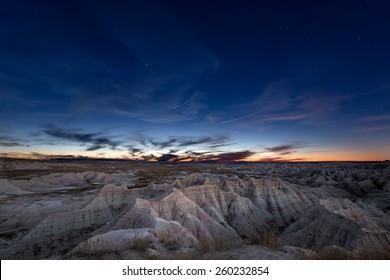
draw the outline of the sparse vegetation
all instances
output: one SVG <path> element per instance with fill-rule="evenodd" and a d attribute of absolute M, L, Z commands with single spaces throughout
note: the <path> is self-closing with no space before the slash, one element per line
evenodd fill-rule
<path fill-rule="evenodd" d="M 230 240 L 223 236 L 215 236 L 211 239 L 210 239 L 203 237 L 199 238 L 197 249 L 204 253 L 209 252 L 213 252 L 225 250 L 233 247 L 238 245 L 237 242 Z"/>
<path fill-rule="evenodd" d="M 335 246 L 327 246 L 317 251 L 316 251 L 319 258 L 319 259 L 324 260 L 341 260 L 354 259 L 353 255 L 349 252 L 339 247 Z"/>
<path fill-rule="evenodd" d="M 280 237 L 274 233 L 272 232 L 259 231 L 257 230 L 253 227 L 249 228 L 247 243 L 251 245 L 259 245 L 273 249 L 276 249 L 280 247 Z"/>
<path fill-rule="evenodd" d="M 173 239 L 171 234 L 168 233 L 170 232 L 164 231 L 166 232 L 161 232 L 158 234 L 158 238 L 160 242 L 164 243 L 164 244 L 168 250 L 175 250 L 179 248 L 179 246 L 178 242 L 174 239 Z"/>
<path fill-rule="evenodd" d="M 132 248 L 137 250 L 140 251 L 144 252 L 149 248 L 150 248 L 152 242 L 150 238 L 146 237 L 142 237 L 136 234 L 132 241 Z"/>

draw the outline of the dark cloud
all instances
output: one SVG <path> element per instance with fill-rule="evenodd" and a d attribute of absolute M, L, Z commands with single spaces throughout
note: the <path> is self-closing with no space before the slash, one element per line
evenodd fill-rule
<path fill-rule="evenodd" d="M 245 151 L 233 152 L 219 154 L 214 156 L 211 156 L 209 157 L 215 161 L 222 162 L 231 162 L 235 161 L 244 160 L 250 156 L 254 154 L 254 152 L 246 150 Z"/>
<path fill-rule="evenodd" d="M 135 148 L 131 146 L 128 146 L 129 153 L 132 154 L 141 153 L 143 150 L 139 148 Z"/>
<path fill-rule="evenodd" d="M 305 143 L 296 143 L 294 144 L 288 144 L 271 147 L 265 148 L 266 151 L 270 152 L 279 153 L 282 155 L 286 155 L 290 153 L 294 150 L 302 148 L 307 146 L 307 144 Z"/>
<path fill-rule="evenodd" d="M 96 146 L 92 146 L 85 150 L 88 151 L 96 151 L 105 147 L 102 146 L 100 145 L 94 145 Z"/>
<path fill-rule="evenodd" d="M 165 154 L 157 158 L 157 161 L 164 162 L 170 161 L 171 162 L 176 160 L 174 159 L 178 159 L 178 156 L 173 154 Z"/>
<path fill-rule="evenodd" d="M 149 161 L 156 161 L 158 157 L 157 157 L 152 154 L 148 155 L 146 155 L 142 156 L 142 160 Z"/>
<path fill-rule="evenodd" d="M 43 130 L 44 133 L 51 136 L 67 140 L 84 144 L 89 145 L 87 144 L 94 145 L 86 150 L 89 151 L 95 151 L 107 147 L 111 149 L 115 150 L 120 143 L 101 136 L 97 133 L 83 133 L 67 132 L 60 129 L 53 128 Z"/>
<path fill-rule="evenodd" d="M 209 137 L 188 137 L 170 138 L 164 141 L 158 141 L 153 139 L 149 139 L 146 141 L 143 139 L 138 141 L 145 146 L 149 144 L 156 148 L 173 148 L 171 149 L 177 152 L 180 148 L 198 145 L 205 144 L 209 144 L 210 147 L 219 147 L 224 146 L 229 144 L 227 142 L 229 138 L 226 136 L 221 136 L 213 137 L 207 136 Z"/>
<path fill-rule="evenodd" d="M 83 159 L 83 158 L 87 159 L 87 157 L 85 157 L 78 155 L 70 155 L 52 154 L 45 154 L 38 152 L 31 151 L 29 154 L 35 158 L 44 159 L 54 160 L 63 159 Z"/>
<path fill-rule="evenodd" d="M 154 147 L 159 148 L 166 148 L 170 147 L 176 143 L 177 141 L 177 139 L 172 139 L 174 138 L 170 139 L 166 141 L 161 141 L 149 140 L 149 143 L 153 145 Z"/>
<path fill-rule="evenodd" d="M 185 151 L 185 155 L 186 154 L 197 156 L 204 155 L 204 153 L 196 152 L 192 151 L 188 150 L 190 151 Z"/>
<path fill-rule="evenodd" d="M 0 147 L 13 147 L 28 146 L 27 141 L 19 138 L 7 136 L 8 135 L 0 135 Z M 23 144 L 24 142 L 25 144 Z"/>
<path fill-rule="evenodd" d="M 180 162 L 184 161 L 197 162 L 232 162 L 242 160 L 244 160 L 255 153 L 251 151 L 245 151 L 233 152 L 217 154 L 211 154 L 208 152 L 203 153 L 190 151 L 186 151 L 183 155 L 177 155 L 169 153 L 170 154 L 164 154 L 157 158 L 152 155 L 148 157 L 148 161 L 152 158 L 158 161 L 165 162 L 169 161 L 170 162 Z"/>
<path fill-rule="evenodd" d="M 205 138 L 201 138 L 190 140 L 185 140 L 180 143 L 179 146 L 182 147 L 196 145 L 206 143 L 210 143 L 210 141 L 214 140 L 211 137 L 203 137 Z"/>
<path fill-rule="evenodd" d="M 295 158 L 277 157 L 264 157 L 257 160 L 259 162 L 291 162 L 300 161 L 304 161 L 307 159 L 303 158 Z"/>
<path fill-rule="evenodd" d="M 206 143 L 216 145 L 222 145 L 220 146 L 226 145 L 226 142 L 229 138 L 226 136 L 219 136 L 217 137 L 205 137 L 192 139 L 186 140 L 182 140 L 179 145 L 181 147 L 183 147 L 197 145 Z"/>
<path fill-rule="evenodd" d="M 7 147 L 23 146 L 25 146 L 17 142 L 13 141 L 10 142 L 6 141 L 0 141 L 0 146 Z"/>
<path fill-rule="evenodd" d="M 21 145 L 22 140 L 17 138 L 7 136 L 3 135 L 1 136 L 0 137 L 0 146 L 7 147 L 25 146 L 27 146 L 22 144 Z"/>

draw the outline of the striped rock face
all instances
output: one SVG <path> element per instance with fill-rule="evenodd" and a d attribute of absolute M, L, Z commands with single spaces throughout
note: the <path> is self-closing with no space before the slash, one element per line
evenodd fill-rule
<path fill-rule="evenodd" d="M 347 199 L 321 199 L 319 204 L 315 205 L 296 222 L 288 227 L 283 233 L 283 239 L 286 244 L 299 247 L 309 248 L 317 246 L 322 247 L 330 245 L 339 246 L 351 251 L 365 249 L 381 250 L 390 247 L 390 233 L 382 227 L 371 218 L 368 213 L 359 207 L 354 203 Z"/>

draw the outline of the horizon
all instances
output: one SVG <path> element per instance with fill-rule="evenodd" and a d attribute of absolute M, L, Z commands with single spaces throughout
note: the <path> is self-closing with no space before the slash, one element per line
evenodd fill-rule
<path fill-rule="evenodd" d="M 69 162 L 76 161 L 98 161 L 103 162 L 105 161 L 110 162 L 114 161 L 119 162 L 149 163 L 166 164 L 170 165 L 171 164 L 211 164 L 243 164 L 268 163 L 266 164 L 279 163 L 317 163 L 321 164 L 322 163 L 385 163 L 390 162 L 390 159 L 380 160 L 371 160 L 367 161 L 361 160 L 344 160 L 336 161 L 338 160 L 318 161 L 242 161 L 215 161 L 211 160 L 187 161 L 170 161 L 148 160 L 131 159 L 123 158 L 98 158 L 77 156 L 61 157 L 29 157 L 0 157 L 0 160 L 5 161 L 9 160 L 12 161 L 43 161 L 41 162 L 59 161 Z"/>
<path fill-rule="evenodd" d="M 110 3 L 90 3 L 86 1 L 38 1 L 16 0 L 3 5 L 0 15 L 0 158 L 29 159 L 79 158 L 163 162 L 374 162 L 390 159 L 390 20 L 388 16 L 390 2 L 346 1 L 329 1 L 322 3 L 307 1 L 281 1 L 277 3 L 261 3 L 250 1 L 231 2 L 187 1 L 159 0 Z"/>

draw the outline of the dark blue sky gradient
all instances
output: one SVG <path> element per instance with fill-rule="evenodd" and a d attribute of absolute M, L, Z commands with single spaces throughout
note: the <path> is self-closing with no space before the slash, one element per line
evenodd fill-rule
<path fill-rule="evenodd" d="M 381 160 L 390 158 L 390 46 L 390 3 L 385 1 L 175 1 L 22 1 L 3 1 L 0 13 L 0 152 L 4 157 L 39 157 L 76 156 L 181 161 L 214 160 L 219 161 Z"/>

